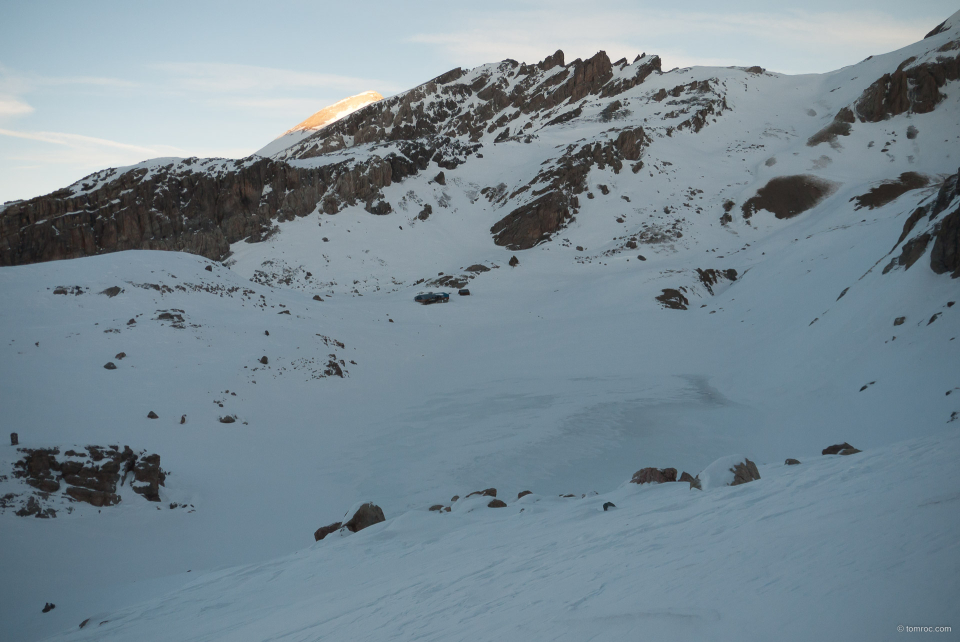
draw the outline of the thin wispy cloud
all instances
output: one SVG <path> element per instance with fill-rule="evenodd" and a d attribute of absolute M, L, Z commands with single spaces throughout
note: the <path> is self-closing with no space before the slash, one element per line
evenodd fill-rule
<path fill-rule="evenodd" d="M 0 129 L 0 135 L 42 142 L 57 145 L 76 148 L 103 147 L 139 154 L 154 155 L 159 155 L 157 148 L 146 147 L 99 138 L 69 133 L 55 132 L 34 132 Z"/>
<path fill-rule="evenodd" d="M 35 111 L 33 107 L 24 101 L 14 97 L 4 96 L 0 96 L 0 118 L 26 115 Z"/>
<path fill-rule="evenodd" d="M 398 91 L 402 88 L 392 82 L 376 79 L 307 72 L 286 69 L 226 63 L 210 63 L 190 62 L 186 63 L 164 63 L 151 65 L 152 69 L 163 73 L 172 87 L 199 94 L 221 93 L 258 95 L 287 90 L 330 90 L 336 92 L 360 92 L 374 88 L 383 91 Z"/>
<path fill-rule="evenodd" d="M 921 39 L 930 26 L 926 20 L 905 21 L 882 14 L 860 13 L 813 13 L 797 11 L 761 13 L 697 13 L 623 9 L 599 10 L 588 16 L 543 8 L 527 11 L 476 14 L 467 21 L 471 28 L 453 31 L 417 33 L 408 42 L 438 46 L 449 56 L 471 66 L 510 57 L 533 63 L 561 47 L 569 59 L 589 56 L 604 49 L 612 59 L 634 56 L 643 51 L 661 54 L 668 66 L 732 64 L 757 64 L 730 55 L 718 57 L 698 55 L 676 46 L 680 43 L 695 43 L 704 38 L 725 39 L 732 44 L 743 37 L 768 43 L 772 46 L 810 48 L 812 44 L 850 52 L 854 60 L 864 52 L 878 53 Z M 652 49 L 665 43 L 672 45 L 658 51 Z"/>

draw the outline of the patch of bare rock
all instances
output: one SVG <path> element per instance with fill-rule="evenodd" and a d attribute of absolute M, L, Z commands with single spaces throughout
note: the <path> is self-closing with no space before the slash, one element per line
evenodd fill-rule
<path fill-rule="evenodd" d="M 810 175 L 778 176 L 772 179 L 757 191 L 756 195 L 747 200 L 741 207 L 744 218 L 749 220 L 757 211 L 764 210 L 772 212 L 779 219 L 789 219 L 816 206 L 820 201 L 837 190 L 838 184 Z"/>
<path fill-rule="evenodd" d="M 121 501 L 116 489 L 129 481 L 131 489 L 149 501 L 160 502 L 159 487 L 164 485 L 167 473 L 160 467 L 160 456 L 156 454 L 136 453 L 127 445 L 121 451 L 118 446 L 86 446 L 86 452 L 67 450 L 62 456 L 59 448 L 18 448 L 23 455 L 14 465 L 14 476 L 41 492 L 29 497 L 17 514 L 21 516 L 55 517 L 57 511 L 42 504 L 62 489 L 62 497 L 75 501 L 88 503 L 96 507 L 114 506 Z"/>

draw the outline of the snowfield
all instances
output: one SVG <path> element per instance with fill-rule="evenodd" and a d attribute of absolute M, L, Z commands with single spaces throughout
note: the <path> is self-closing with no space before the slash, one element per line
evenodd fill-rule
<path fill-rule="evenodd" d="M 960 626 L 960 305 L 959 280 L 932 271 L 929 246 L 911 267 L 889 266 L 908 216 L 933 202 L 960 165 L 960 82 L 946 83 L 937 109 L 854 126 L 832 143 L 807 144 L 874 81 L 912 55 L 920 65 L 960 35 L 956 14 L 942 34 L 829 74 L 799 77 L 700 67 L 657 74 L 625 93 L 621 126 L 643 126 L 651 139 L 640 170 L 592 167 L 575 216 L 547 242 L 516 252 L 494 244 L 490 229 L 518 203 L 486 196 L 487 186 L 514 193 L 576 141 L 600 139 L 612 126 L 601 117 L 611 99 L 585 99 L 582 116 L 523 140 L 485 141 L 481 153 L 437 179 L 438 165 L 382 189 L 393 213 L 377 217 L 357 205 L 284 222 L 262 243 L 235 242 L 223 263 L 182 252 L 129 251 L 0 269 L 0 578 L 0 638 L 7 640 L 567 640 L 676 639 L 893 640 L 903 626 Z M 7 432 L 19 433 L 20 448 L 82 449 L 90 445 L 156 453 L 167 476 L 156 503 L 119 485 L 120 504 L 99 508 L 53 493 L 40 499 L 56 518 L 16 516 L 34 490 L 14 474 L 24 453 L 7 443 Z M 831 183 L 814 207 L 785 220 L 764 209 L 745 219 L 740 206 L 773 178 L 803 174 Z M 706 79 L 726 108 L 698 132 L 673 129 L 654 93 Z M 339 531 L 315 543 L 313 533 L 366 500 L 381 506 L 387 520 L 351 535 Z M 927 182 L 877 207 L 861 207 L 856 198 L 909 171 Z M 682 483 L 632 485 L 627 481 L 644 466 L 701 474 L 703 491 Z M 386 142 L 289 162 L 312 166 L 385 153 Z M 758 464 L 760 480 L 725 487 L 730 464 L 744 456 Z M 904 242 L 935 231 L 959 198 L 936 220 L 920 216 Z M 412 298 L 426 290 L 452 293 L 445 305 L 417 306 Z M 686 309 L 669 309 L 658 300 L 667 288 L 684 295 Z M 507 507 L 488 508 L 490 498 L 466 495 L 493 486 Z M 845 441 L 863 452 L 823 456 L 820 450 Z M 227 161 L 203 161 L 209 172 L 227 171 Z M 456 296 L 458 278 L 473 294 Z M 697 269 L 721 275 L 712 285 Z"/>

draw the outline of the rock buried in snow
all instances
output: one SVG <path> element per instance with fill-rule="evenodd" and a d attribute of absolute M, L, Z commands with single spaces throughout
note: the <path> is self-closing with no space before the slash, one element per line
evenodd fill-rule
<path fill-rule="evenodd" d="M 117 369 L 117 366 L 112 362 L 107 362 L 103 367 L 108 370 L 113 370 Z"/>
<path fill-rule="evenodd" d="M 836 444 L 826 448 L 822 450 L 822 455 L 829 455 L 838 454 L 845 450 L 857 450 L 852 446 L 845 442 L 841 444 Z"/>
<path fill-rule="evenodd" d="M 677 470 L 673 468 L 660 469 L 649 467 L 640 470 L 634 473 L 630 483 L 642 484 L 647 483 L 658 483 L 673 482 L 677 481 Z"/>
<path fill-rule="evenodd" d="M 10 437 L 11 445 L 14 446 L 18 445 L 18 433 L 14 432 L 13 431 L 10 435 Z"/>
<path fill-rule="evenodd" d="M 526 490 L 525 491 L 521 491 L 518 495 L 517 499 L 519 499 L 527 495 L 532 494 L 532 491 Z"/>
<path fill-rule="evenodd" d="M 607 511 L 611 508 L 616 508 L 615 504 L 611 502 L 607 502 L 603 504 L 603 511 Z"/>
<path fill-rule="evenodd" d="M 851 447 L 852 448 L 847 448 L 840 451 L 838 454 L 843 456 L 850 455 L 862 452 L 858 449 Z"/>
<path fill-rule="evenodd" d="M 159 418 L 157 414 L 153 411 L 150 411 L 147 416 L 148 418 L 153 419 L 157 419 Z"/>
<path fill-rule="evenodd" d="M 729 485 L 734 486 L 761 479 L 755 463 L 748 459 L 746 459 L 741 463 L 736 464 L 731 470 L 734 474 L 734 481 Z"/>
<path fill-rule="evenodd" d="M 42 608 L 42 613 L 46 613 L 56 608 L 54 603 L 45 603 L 45 605 L 43 609 Z"/>
<path fill-rule="evenodd" d="M 512 256 L 508 263 L 510 267 L 515 267 L 520 264 L 518 259 L 515 255 L 513 256 Z"/>
<path fill-rule="evenodd" d="M 506 503 L 501 500 L 497 499 L 493 499 L 486 505 L 491 508 L 496 508 L 507 507 Z"/>
<path fill-rule="evenodd" d="M 218 418 L 220 422 L 221 423 L 228 424 L 233 423 L 236 421 L 236 417 L 229 415 Z"/>
<path fill-rule="evenodd" d="M 314 532 L 315 541 L 319 541 L 323 539 L 328 535 L 339 530 L 342 526 L 342 522 L 337 522 L 318 529 Z"/>
<path fill-rule="evenodd" d="M 721 487 L 739 485 L 760 479 L 760 475 L 754 462 L 741 455 L 731 455 L 716 460 L 700 473 L 691 484 L 691 488 L 698 488 L 702 490 L 708 490 Z"/>
<path fill-rule="evenodd" d="M 121 352 L 115 355 L 115 359 L 120 360 L 121 360 L 127 356 L 125 352 Z"/>
<path fill-rule="evenodd" d="M 267 356 L 262 356 L 260 360 L 259 361 L 261 364 L 266 365 L 268 364 L 268 360 Z"/>
<path fill-rule="evenodd" d="M 680 482 L 686 482 L 691 483 L 695 481 L 694 477 L 688 473 L 684 471 L 680 476 L 678 480 Z"/>
<path fill-rule="evenodd" d="M 117 286 L 112 286 L 100 292 L 100 294 L 108 296 L 109 299 L 116 296 L 123 291 L 121 288 Z"/>
<path fill-rule="evenodd" d="M 467 495 L 466 497 L 470 497 L 476 495 L 487 496 L 497 498 L 497 492 L 496 488 L 490 488 L 480 491 L 475 491 Z"/>
<path fill-rule="evenodd" d="M 359 507 L 351 518 L 344 525 L 345 528 L 354 533 L 364 529 L 377 523 L 385 521 L 385 517 L 381 508 L 373 503 L 368 502 Z"/>
<path fill-rule="evenodd" d="M 438 505 L 434 505 L 429 508 L 429 511 L 434 511 L 438 512 L 441 511 L 445 507 L 441 504 L 436 504 Z"/>
<path fill-rule="evenodd" d="M 785 460 L 785 465 L 791 466 L 794 465 L 799 465 L 801 462 L 798 460 L 790 458 L 789 458 Z"/>

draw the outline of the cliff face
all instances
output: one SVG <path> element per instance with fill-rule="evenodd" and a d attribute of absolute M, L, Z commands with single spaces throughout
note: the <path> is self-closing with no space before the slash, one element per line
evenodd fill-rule
<path fill-rule="evenodd" d="M 238 161 L 188 159 L 139 166 L 125 172 L 108 170 L 92 175 L 72 186 L 48 195 L 10 204 L 0 212 L 0 267 L 72 258 L 133 249 L 185 251 L 219 261 L 228 255 L 230 244 L 245 239 L 252 243 L 264 239 L 275 223 L 308 214 L 318 207 L 326 213 L 337 213 L 343 206 L 361 204 L 374 213 L 381 188 L 424 169 L 433 158 L 444 158 L 443 142 L 437 145 L 410 144 L 403 151 L 354 163 L 343 161 L 316 167 L 299 167 L 283 161 L 254 157 Z M 455 168 L 458 162 L 455 158 L 445 161 Z"/>

